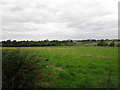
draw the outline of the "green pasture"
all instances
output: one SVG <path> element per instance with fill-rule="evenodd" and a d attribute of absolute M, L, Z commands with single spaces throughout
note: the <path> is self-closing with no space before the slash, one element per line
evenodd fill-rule
<path fill-rule="evenodd" d="M 19 50 L 21 54 L 22 53 L 28 53 L 31 55 L 35 54 L 35 57 L 39 57 L 39 58 L 42 62 L 39 64 L 44 64 L 44 67 L 42 67 L 41 71 L 37 70 L 36 72 L 39 72 L 36 79 L 36 85 L 37 87 L 48 88 L 117 88 L 118 86 L 118 48 L 116 47 L 107 47 L 89 46 L 85 46 L 87 47 L 81 46 L 58 46 L 53 47 L 4 47 L 2 48 L 3 52 L 6 51 L 6 53 L 10 53 L 10 51 L 17 50 Z"/>

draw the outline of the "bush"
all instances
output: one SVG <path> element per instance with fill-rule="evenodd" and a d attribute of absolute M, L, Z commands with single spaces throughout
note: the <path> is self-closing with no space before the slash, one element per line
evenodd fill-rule
<path fill-rule="evenodd" d="M 117 47 L 120 47 L 120 43 L 119 44 L 118 42 Z"/>
<path fill-rule="evenodd" d="M 109 46 L 114 47 L 115 45 L 114 41 L 112 41 L 109 45 Z"/>
<path fill-rule="evenodd" d="M 27 52 L 28 51 L 23 51 L 21 52 L 20 50 L 16 50 L 17 49 L 13 50 L 3 50 L 2 57 L 3 55 L 2 68 L 3 66 L 2 74 L 3 72 L 2 76 L 3 80 L 2 81 L 2 87 L 5 88 L 31 88 L 35 87 L 34 88 L 38 86 L 35 86 L 35 83 L 36 79 L 35 81 L 37 74 L 36 70 L 41 68 L 39 66 L 41 65 L 37 65 L 40 63 L 39 57 L 38 59 L 35 54 L 33 55 Z"/>
<path fill-rule="evenodd" d="M 98 44 L 97 42 L 97 46 L 108 46 L 108 43 L 104 42 L 106 41 L 101 40 Z"/>

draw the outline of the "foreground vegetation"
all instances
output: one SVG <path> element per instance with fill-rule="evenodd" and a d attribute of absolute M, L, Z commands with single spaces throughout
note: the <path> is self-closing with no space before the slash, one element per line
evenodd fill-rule
<path fill-rule="evenodd" d="M 3 55 L 3 59 L 2 57 L 3 61 L 2 62 L 3 68 L 2 66 L 3 79 L 2 84 L 3 88 L 31 88 L 36 87 L 36 81 L 37 83 L 36 79 L 38 74 L 40 75 L 39 73 L 41 69 L 41 67 L 42 67 L 40 63 L 42 62 L 40 61 L 39 57 L 36 57 L 35 53 L 30 53 L 26 51 L 24 52 L 18 49 L 12 50 L 5 50 L 4 48 L 2 55 Z"/>
<path fill-rule="evenodd" d="M 40 88 L 117 88 L 118 86 L 118 48 L 116 47 L 98 47 L 92 46 L 86 47 L 80 46 L 60 46 L 58 47 L 3 47 L 3 88 L 6 87 L 13 88 L 17 87 L 21 88 L 25 87 Z"/>

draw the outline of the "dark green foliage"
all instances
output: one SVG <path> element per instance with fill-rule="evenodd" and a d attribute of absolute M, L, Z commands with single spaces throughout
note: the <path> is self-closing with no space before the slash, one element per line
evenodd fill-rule
<path fill-rule="evenodd" d="M 97 42 L 97 46 L 108 46 L 108 43 L 103 40 L 101 40 L 98 44 Z"/>
<path fill-rule="evenodd" d="M 117 47 L 120 47 L 120 43 L 119 44 L 118 42 Z"/>
<path fill-rule="evenodd" d="M 114 47 L 115 45 L 114 41 L 112 41 L 109 45 L 109 46 Z"/>
<path fill-rule="evenodd" d="M 27 41 L 29 40 L 25 41 L 20 41 L 12 40 L 14 41 L 9 40 L 5 41 L 2 41 L 2 46 L 5 47 L 34 47 L 49 46 L 73 46 L 77 45 L 90 46 L 88 45 L 92 46 L 95 46 L 97 43 L 97 46 L 107 46 L 109 45 L 105 42 L 109 42 L 108 43 L 112 41 L 108 39 L 104 40 L 103 39 L 101 40 L 90 39 L 84 40 L 69 40 L 71 39 L 59 41 L 60 40 L 53 40 L 49 41 L 48 39 L 46 40 L 41 41 L 43 40 L 40 41 Z M 116 39 L 114 39 L 114 42 L 118 42 L 118 40 Z"/>
<path fill-rule="evenodd" d="M 14 41 L 8 40 L 6 41 L 2 41 L 2 46 L 5 47 L 33 47 L 46 46 L 71 46 L 75 43 L 73 42 L 71 41 L 73 40 L 65 40 L 61 41 L 55 40 L 51 41 L 47 40 L 41 41 L 20 41 L 12 40 Z"/>
<path fill-rule="evenodd" d="M 37 64 L 41 63 L 40 62 L 39 58 L 36 58 L 38 57 L 34 54 L 35 55 L 31 55 L 26 51 L 25 51 L 21 53 L 21 51 L 17 49 L 13 50 L 3 50 L 2 56 L 3 54 L 2 69 L 3 67 L 2 74 L 3 72 L 2 79 L 3 77 L 2 86 L 4 88 L 29 88 L 38 87 L 35 85 L 36 79 L 35 81 L 37 74 L 36 70 L 39 68 L 39 71 L 41 66 Z"/>

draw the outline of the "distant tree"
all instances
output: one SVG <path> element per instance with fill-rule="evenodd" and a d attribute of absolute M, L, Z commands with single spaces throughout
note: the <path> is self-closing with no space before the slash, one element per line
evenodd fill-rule
<path fill-rule="evenodd" d="M 73 42 L 73 40 L 70 40 L 70 42 Z"/>
<path fill-rule="evenodd" d="M 114 47 L 115 45 L 114 41 L 112 41 L 109 45 L 109 46 Z"/>
<path fill-rule="evenodd" d="M 92 42 L 96 42 L 96 40 L 95 39 L 91 39 Z"/>
<path fill-rule="evenodd" d="M 6 42 L 11 42 L 11 40 L 7 40 Z"/>
<path fill-rule="evenodd" d="M 88 42 L 92 40 L 90 39 L 85 40 Z"/>
<path fill-rule="evenodd" d="M 120 43 L 119 44 L 118 42 L 117 47 L 120 47 Z"/>
<path fill-rule="evenodd" d="M 45 40 L 44 41 L 44 42 L 48 42 L 50 40 L 47 39 Z"/>
<path fill-rule="evenodd" d="M 108 43 L 106 42 L 102 39 L 102 41 L 101 39 L 99 43 L 97 43 L 97 46 L 108 46 Z"/>
<path fill-rule="evenodd" d="M 13 40 L 13 42 L 18 42 L 15 40 Z"/>

